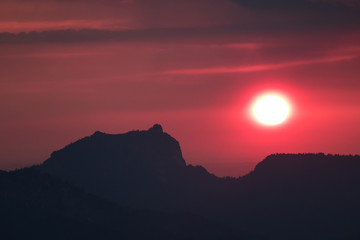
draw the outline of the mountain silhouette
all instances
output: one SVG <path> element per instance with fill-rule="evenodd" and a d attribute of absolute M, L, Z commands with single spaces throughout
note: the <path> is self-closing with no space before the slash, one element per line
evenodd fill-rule
<path fill-rule="evenodd" d="M 29 219 L 36 223 L 33 218 L 41 210 L 41 224 L 55 223 L 67 229 L 79 225 L 75 233 L 81 233 L 88 227 L 92 228 L 91 237 L 106 231 L 110 237 L 120 237 L 128 239 L 241 239 L 257 240 L 264 239 L 289 240 L 331 240 L 340 239 L 351 240 L 360 239 L 360 203 L 360 156 L 326 155 L 322 153 L 314 154 L 274 154 L 267 157 L 257 165 L 252 173 L 240 178 L 220 178 L 208 173 L 204 167 L 187 165 L 182 155 L 179 143 L 157 124 L 146 131 L 133 131 L 123 134 L 107 134 L 99 132 L 79 140 L 54 153 L 43 164 L 19 171 L 11 172 L 0 172 L 2 191 L 1 204 L 9 209 L 6 216 L 11 219 Z M 49 231 L 58 231 L 52 227 L 48 227 Z M 4 224 L 9 224 L 5 217 Z"/>
<path fill-rule="evenodd" d="M 203 168 L 199 166 L 187 166 L 183 158 L 179 143 L 169 135 L 163 132 L 162 127 L 158 123 L 147 131 L 134 131 L 123 134 L 112 135 L 99 132 L 75 142 L 58 151 L 52 153 L 50 158 L 36 168 L 73 184 L 87 191 L 128 207 L 162 210 L 188 210 L 194 203 L 194 199 L 206 198 L 213 193 L 215 187 L 220 188 L 220 182 L 218 178 L 210 174 Z"/>

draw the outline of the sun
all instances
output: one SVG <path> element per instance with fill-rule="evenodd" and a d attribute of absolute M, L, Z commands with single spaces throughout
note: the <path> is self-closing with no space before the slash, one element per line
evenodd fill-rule
<path fill-rule="evenodd" d="M 286 99 L 280 95 L 274 94 L 268 94 L 260 97 L 256 100 L 252 108 L 252 113 L 256 120 L 265 125 L 272 126 L 278 125 L 284 122 L 288 118 L 290 111 L 290 107 Z"/>

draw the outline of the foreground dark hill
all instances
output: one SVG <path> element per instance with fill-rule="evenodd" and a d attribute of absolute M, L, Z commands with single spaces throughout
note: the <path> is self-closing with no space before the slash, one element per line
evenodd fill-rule
<path fill-rule="evenodd" d="M 360 207 L 360 157 L 317 154 L 285 154 L 271 155 L 257 165 L 254 171 L 246 176 L 238 179 L 217 177 L 208 173 L 204 168 L 187 165 L 182 157 L 178 142 L 168 134 L 164 133 L 160 125 L 156 125 L 147 131 L 133 131 L 125 134 L 111 135 L 98 132 L 69 145 L 63 149 L 53 153 L 50 158 L 41 165 L 34 168 L 68 182 L 86 191 L 107 199 L 124 207 L 143 208 L 168 212 L 185 212 L 203 216 L 209 219 L 214 219 L 234 229 L 241 234 L 249 234 L 254 239 L 312 239 L 316 240 L 327 239 L 360 239 L 359 223 Z"/>
<path fill-rule="evenodd" d="M 238 239 L 230 228 L 222 225 L 215 221 L 189 214 L 167 214 L 144 210 L 125 209 L 98 197 L 86 193 L 71 185 L 32 169 L 25 169 L 11 172 L 0 171 L 0 223 L 1 229 L 0 238 L 8 240 L 32 239 L 43 240 L 51 239 L 55 240 L 106 239 L 104 240 L 119 239 L 139 240 L 146 239 L 161 239 L 165 240 L 172 239 L 180 240 L 191 239 L 195 240 L 202 239 Z"/>
<path fill-rule="evenodd" d="M 117 223 L 127 227 L 130 231 L 121 233 L 113 229 L 111 234 L 122 236 L 128 236 L 131 232 L 130 227 L 132 220 L 129 214 L 110 203 L 85 193 L 68 184 L 62 182 L 49 176 L 30 169 L 8 172 L 0 172 L 0 209 L 1 239 L 73 239 L 77 238 L 81 239 L 95 237 L 101 237 L 108 229 L 105 225 L 113 220 L 117 214 L 121 220 Z"/>

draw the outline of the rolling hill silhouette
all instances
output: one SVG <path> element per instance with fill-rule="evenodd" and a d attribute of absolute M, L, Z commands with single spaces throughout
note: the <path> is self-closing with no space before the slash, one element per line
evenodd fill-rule
<path fill-rule="evenodd" d="M 253 172 L 241 178 L 219 178 L 207 172 L 203 167 L 187 165 L 182 156 L 179 144 L 157 124 L 146 131 L 135 131 L 115 135 L 96 132 L 92 135 L 79 140 L 54 153 L 43 164 L 19 171 L 7 173 L 0 172 L 2 188 L 2 202 L 10 206 L 7 214 L 16 213 L 12 219 L 23 216 L 33 216 L 41 209 L 42 222 L 60 221 L 59 225 L 67 229 L 79 224 L 78 233 L 90 226 L 93 231 L 92 236 L 105 231 L 111 236 L 120 236 L 130 239 L 263 239 L 311 239 L 315 240 L 342 239 L 360 239 L 360 188 L 360 156 L 348 156 L 317 154 L 278 154 L 270 155 L 257 165 Z"/>

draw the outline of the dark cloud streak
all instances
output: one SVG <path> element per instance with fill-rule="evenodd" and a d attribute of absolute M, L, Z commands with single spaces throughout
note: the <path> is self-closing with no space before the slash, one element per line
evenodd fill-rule
<path fill-rule="evenodd" d="M 324 35 L 337 33 L 338 34 L 346 33 L 358 30 L 360 25 L 360 17 L 355 18 L 329 19 L 329 21 L 313 21 L 314 19 L 310 18 L 306 20 L 293 21 L 271 22 L 248 25 L 247 24 L 212 27 L 176 28 L 159 28 L 147 29 L 125 30 L 100 30 L 94 29 L 70 30 L 56 30 L 39 32 L 35 31 L 27 33 L 23 32 L 18 34 L 4 32 L 0 34 L 0 44 L 23 44 L 58 43 L 68 44 L 73 43 L 110 41 L 123 42 L 160 42 L 185 43 L 188 41 L 191 43 L 219 43 L 232 41 L 237 42 L 252 40 L 260 38 L 276 37 L 279 39 L 297 35 L 308 34 L 316 36 L 320 34 Z"/>
<path fill-rule="evenodd" d="M 232 0 L 235 2 L 245 7 L 252 8 L 262 9 L 277 10 L 290 10 L 294 11 L 307 10 L 314 10 L 323 12 L 326 11 L 351 11 L 355 8 L 359 9 L 359 5 L 360 1 L 356 0 L 351 1 L 343 0 L 312 0 L 252 0 Z"/>

